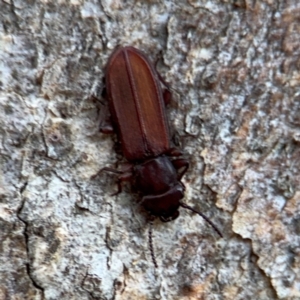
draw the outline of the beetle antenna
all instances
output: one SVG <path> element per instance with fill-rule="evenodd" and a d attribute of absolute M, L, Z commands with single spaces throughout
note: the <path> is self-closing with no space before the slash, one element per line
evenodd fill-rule
<path fill-rule="evenodd" d="M 185 203 L 181 202 L 180 201 L 180 206 L 189 210 L 190 210 L 195 213 L 199 215 L 214 229 L 218 234 L 222 239 L 223 237 L 223 236 L 219 230 L 209 218 L 200 212 L 191 207 Z"/>
<path fill-rule="evenodd" d="M 154 251 L 153 246 L 152 234 L 153 222 L 153 220 L 155 219 L 151 218 L 149 226 L 148 238 L 149 244 L 150 253 L 152 258 L 152 261 L 156 269 L 157 267 L 158 269 L 158 266 L 156 260 Z"/>

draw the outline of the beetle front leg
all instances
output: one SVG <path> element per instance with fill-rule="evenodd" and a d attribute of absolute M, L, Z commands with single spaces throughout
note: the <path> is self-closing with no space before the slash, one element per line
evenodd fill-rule
<path fill-rule="evenodd" d="M 189 164 L 187 160 L 183 158 L 180 158 L 172 160 L 172 163 L 176 170 L 177 170 L 178 176 L 178 180 L 182 180 L 181 179 L 186 172 L 189 166 Z"/>
<path fill-rule="evenodd" d="M 130 181 L 131 180 L 133 175 L 132 176 L 132 172 L 126 172 L 124 173 L 118 177 L 118 183 L 117 181 L 118 189 L 118 190 L 110 196 L 114 196 L 117 195 L 122 192 L 122 183 L 126 181 Z"/>
<path fill-rule="evenodd" d="M 92 180 L 99 176 L 102 172 L 110 172 L 115 174 L 119 174 L 119 175 L 123 174 L 123 172 L 115 169 L 113 168 L 107 167 L 103 167 L 105 168 L 100 169 L 97 173 L 91 176 L 90 179 L 92 179 Z"/>
<path fill-rule="evenodd" d="M 134 167 L 130 164 L 125 164 L 120 168 L 123 170 L 118 170 L 113 168 L 107 167 L 105 167 L 101 169 L 95 174 L 91 176 L 91 179 L 94 179 L 103 172 L 109 172 L 118 175 L 118 183 L 117 181 L 118 188 L 117 192 L 114 193 L 110 196 L 114 196 L 122 192 L 122 182 L 129 181 L 131 180 L 133 175 L 132 172 L 132 167 Z"/>
<path fill-rule="evenodd" d="M 183 155 L 182 151 L 177 148 L 173 147 L 169 149 L 166 153 L 168 156 L 172 157 L 176 157 L 183 156 Z"/>

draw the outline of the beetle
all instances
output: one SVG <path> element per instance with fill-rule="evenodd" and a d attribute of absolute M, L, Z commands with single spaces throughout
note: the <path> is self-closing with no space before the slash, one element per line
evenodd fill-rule
<path fill-rule="evenodd" d="M 179 206 L 188 209 L 204 218 L 222 238 L 221 231 L 203 214 L 183 202 L 185 187 L 181 180 L 189 166 L 188 161 L 182 157 L 182 152 L 171 146 L 169 130 L 165 109 L 165 105 L 169 98 L 170 94 L 168 89 L 162 90 L 162 84 L 166 85 L 163 81 L 151 62 L 143 52 L 131 46 L 125 47 L 117 47 L 110 57 L 105 70 L 105 92 L 111 114 L 113 128 L 117 133 L 122 149 L 123 155 L 129 164 L 126 170 L 121 171 L 106 167 L 100 170 L 93 178 L 103 171 L 113 172 L 119 175 L 118 192 L 121 192 L 121 181 L 130 181 L 141 198 L 141 204 L 150 215 L 149 243 L 152 259 L 155 267 L 157 267 L 152 244 L 152 228 L 153 220 L 157 217 L 164 222 L 172 221 L 179 216 Z"/>

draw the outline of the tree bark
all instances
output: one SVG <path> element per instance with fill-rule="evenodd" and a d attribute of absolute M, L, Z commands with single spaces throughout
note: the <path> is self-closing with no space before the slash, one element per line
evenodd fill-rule
<path fill-rule="evenodd" d="M 212 1 L 198 0 L 176 1 L 124 1 L 120 0 L 84 1 L 7 1 L 0 2 L 0 112 L 1 116 L 0 175 L 0 299 L 268 299 L 300 299 L 300 174 L 299 170 L 300 148 L 300 92 L 299 87 L 300 55 L 300 6 L 297 0 L 281 1 L 264 0 Z M 92 180 L 92 175 L 104 167 L 114 167 L 116 162 L 122 163 L 122 156 L 115 151 L 116 136 L 99 133 L 99 119 L 106 115 L 106 102 L 102 97 L 104 68 L 109 56 L 117 45 L 131 45 L 146 52 L 172 90 L 173 98 L 167 110 L 174 144 L 183 150 L 191 165 L 183 179 L 186 189 L 184 201 L 210 218 L 225 236 L 222 240 L 201 217 L 181 209 L 179 218 L 169 223 L 153 222 L 153 242 L 158 268 L 153 267 L 148 246 L 148 216 L 127 184 L 121 194 L 111 196 L 117 188 L 115 176 L 105 173 Z"/>

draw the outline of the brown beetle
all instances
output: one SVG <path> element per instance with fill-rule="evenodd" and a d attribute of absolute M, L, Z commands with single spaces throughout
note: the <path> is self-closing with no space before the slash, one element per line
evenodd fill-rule
<path fill-rule="evenodd" d="M 181 152 L 171 147 L 168 124 L 165 109 L 167 94 L 162 91 L 160 77 L 146 56 L 135 47 L 118 47 L 111 56 L 107 64 L 105 78 L 106 92 L 114 128 L 117 132 L 122 147 L 123 155 L 130 164 L 126 171 L 118 171 L 111 168 L 104 168 L 99 171 L 107 171 L 119 174 L 119 192 L 121 188 L 121 181 L 130 180 L 134 187 L 141 197 L 141 204 L 151 215 L 151 225 L 155 217 L 159 217 L 161 221 L 166 222 L 176 219 L 179 215 L 178 210 L 180 206 L 190 210 L 202 216 L 222 238 L 222 235 L 215 225 L 204 215 L 181 201 L 184 196 L 185 187 L 180 180 L 188 168 L 189 164 L 182 156 Z M 157 267 L 152 244 L 151 227 L 150 225 L 149 241 L 153 264 Z"/>

